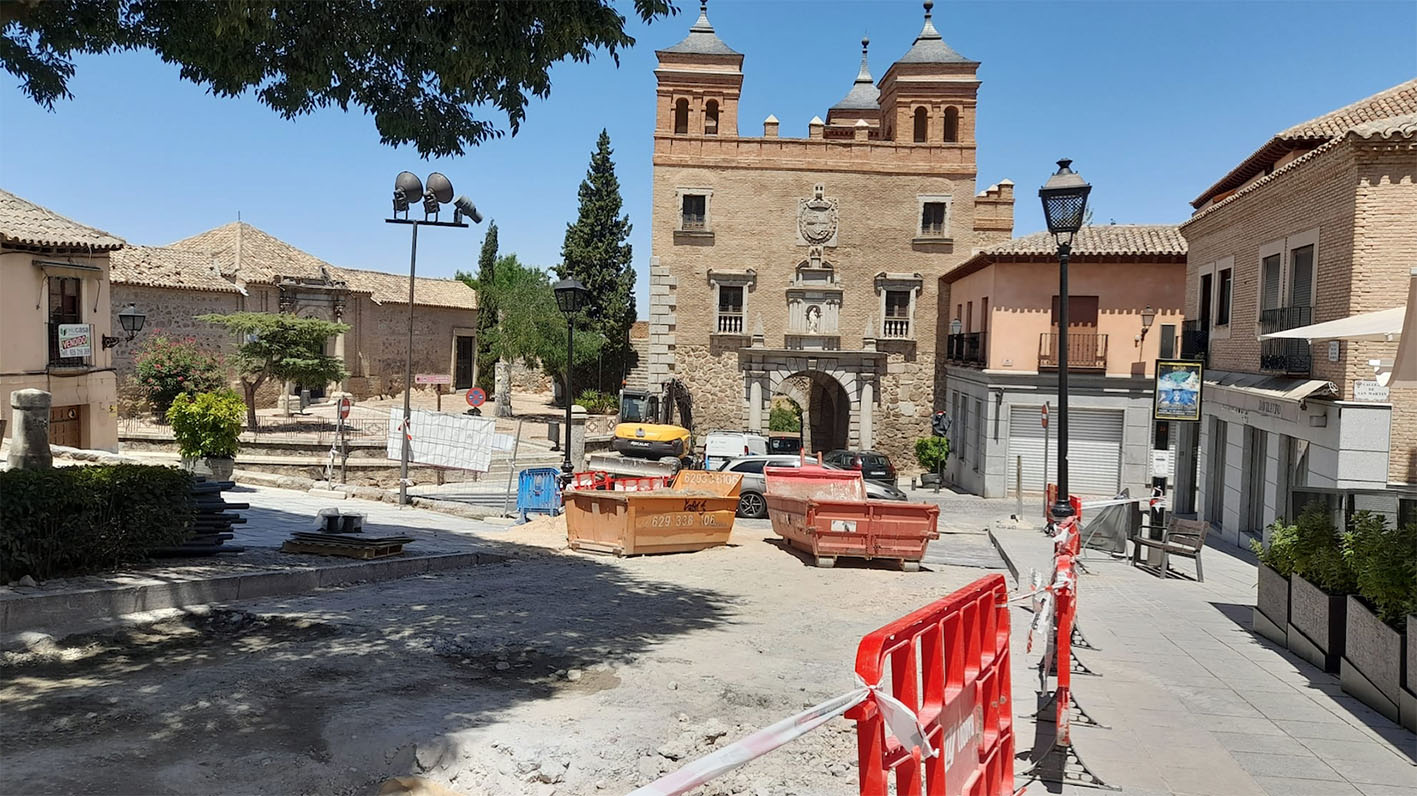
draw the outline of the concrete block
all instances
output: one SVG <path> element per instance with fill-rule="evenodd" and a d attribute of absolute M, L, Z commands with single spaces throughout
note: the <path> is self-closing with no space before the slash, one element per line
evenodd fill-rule
<path fill-rule="evenodd" d="M 307 593 L 315 590 L 320 584 L 320 575 L 318 570 L 293 570 L 293 571 L 258 573 L 241 576 L 238 580 L 237 599 L 246 600 L 265 597 Z"/>
<path fill-rule="evenodd" d="M 378 580 L 375 576 L 379 570 L 374 562 L 363 562 L 318 569 L 318 586 L 321 588 L 349 583 L 371 581 Z"/>
<path fill-rule="evenodd" d="M 238 598 L 240 575 L 209 580 L 198 580 L 142 587 L 141 607 L 135 609 L 147 611 L 233 601 Z"/>

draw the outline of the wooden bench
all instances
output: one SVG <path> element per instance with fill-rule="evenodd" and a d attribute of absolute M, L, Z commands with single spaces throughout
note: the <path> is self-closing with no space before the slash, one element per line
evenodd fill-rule
<path fill-rule="evenodd" d="M 1143 549 L 1156 549 L 1160 551 L 1160 573 L 1163 578 L 1170 577 L 1169 560 L 1170 556 L 1179 556 L 1192 559 L 1195 563 L 1197 582 L 1203 582 L 1203 570 L 1200 558 L 1210 526 L 1207 521 L 1179 519 L 1171 516 L 1160 540 L 1149 538 L 1139 534 L 1129 537 L 1134 544 L 1132 560 L 1133 566 L 1141 564 L 1141 556 Z"/>

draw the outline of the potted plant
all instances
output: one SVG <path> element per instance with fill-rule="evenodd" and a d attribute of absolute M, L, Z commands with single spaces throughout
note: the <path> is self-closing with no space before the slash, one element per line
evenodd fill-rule
<path fill-rule="evenodd" d="M 1346 638 L 1346 596 L 1355 590 L 1355 578 L 1348 559 L 1344 554 L 1341 536 L 1326 506 L 1315 502 L 1302 513 L 1295 524 L 1294 571 L 1290 581 L 1290 607 L 1286 638 L 1287 648 L 1327 672 L 1338 672 Z"/>
<path fill-rule="evenodd" d="M 949 453 L 949 443 L 947 438 L 942 436 L 932 436 L 917 439 L 915 443 L 915 454 L 918 462 L 926 471 L 921 477 L 921 487 L 934 486 L 938 489 L 943 483 L 943 474 Z"/>
<path fill-rule="evenodd" d="M 234 468 L 234 458 L 239 446 L 238 440 L 245 411 L 245 404 L 233 389 L 225 388 L 194 395 L 184 394 L 176 396 L 166 416 L 179 446 L 184 468 L 195 474 L 206 475 L 217 481 L 230 481 Z"/>
<path fill-rule="evenodd" d="M 1281 645 L 1287 644 L 1290 603 L 1290 577 L 1295 570 L 1294 549 L 1297 538 L 1297 526 L 1287 524 L 1281 518 L 1274 521 L 1269 530 L 1267 546 L 1252 540 L 1251 545 L 1259 560 L 1257 597 L 1252 616 L 1252 625 L 1255 631 Z"/>
<path fill-rule="evenodd" d="M 1383 516 L 1363 511 L 1354 515 L 1344 539 L 1344 552 L 1355 575 L 1357 594 L 1347 597 L 1345 647 L 1340 663 L 1340 679 L 1344 690 L 1395 721 L 1417 730 L 1417 696 L 1412 689 L 1414 648 L 1413 625 L 1417 623 L 1417 527 L 1417 522 L 1389 529 Z"/>

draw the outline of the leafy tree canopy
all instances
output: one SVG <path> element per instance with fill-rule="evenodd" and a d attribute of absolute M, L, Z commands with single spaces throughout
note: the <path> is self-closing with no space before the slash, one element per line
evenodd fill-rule
<path fill-rule="evenodd" d="M 287 381 L 307 385 L 324 384 L 344 379 L 347 374 L 342 361 L 325 353 L 327 341 L 350 328 L 345 324 L 291 315 L 250 312 L 238 312 L 229 314 L 210 314 L 198 316 L 198 320 L 222 326 L 243 340 L 235 355 L 228 360 L 239 376 L 245 393 L 248 427 L 256 427 L 255 395 L 258 388 L 268 380 Z"/>
<path fill-rule="evenodd" d="M 565 317 L 557 307 L 549 276 L 546 271 L 521 264 L 514 253 L 497 258 L 493 281 L 490 285 L 473 280 L 465 273 L 457 276 L 465 282 L 476 283 L 481 296 L 490 296 L 500 308 L 501 320 L 488 334 L 486 342 L 492 355 L 498 359 L 519 360 L 559 377 L 565 371 L 567 330 Z M 596 361 L 605 342 L 603 336 L 586 328 L 584 316 L 578 318 L 575 339 L 575 363 L 577 367 L 587 367 Z"/>
<path fill-rule="evenodd" d="M 628 346 L 628 332 L 636 317 L 634 292 L 635 276 L 631 261 L 631 245 L 627 242 L 631 227 L 628 215 L 622 214 L 623 204 L 608 134 L 602 129 L 585 178 L 579 186 L 579 212 L 577 222 L 568 225 L 562 251 L 561 276 L 574 276 L 587 288 L 589 305 L 585 313 L 595 330 L 604 335 L 611 350 L 620 351 Z"/>
<path fill-rule="evenodd" d="M 500 0 L 496 2 L 402 2 L 395 0 L 315 1 L 237 0 L 190 2 L 175 0 L 8 0 L 0 4 L 0 62 L 35 102 L 51 110 L 56 101 L 72 97 L 67 86 L 75 72 L 74 55 L 150 49 L 166 62 L 180 65 L 181 77 L 225 98 L 253 91 L 258 100 L 288 119 L 333 105 L 347 111 L 352 106 L 371 114 L 383 144 L 412 144 L 422 156 L 463 155 L 467 147 L 504 134 L 493 122 L 473 114 L 477 105 L 490 105 L 502 112 L 513 135 L 518 131 L 529 96 L 550 96 L 549 67 L 566 59 L 587 63 L 595 51 L 604 49 L 617 63 L 620 50 L 635 44 L 624 28 L 626 20 L 607 0 Z M 667 0 L 633 0 L 634 11 L 645 22 L 676 12 Z"/>

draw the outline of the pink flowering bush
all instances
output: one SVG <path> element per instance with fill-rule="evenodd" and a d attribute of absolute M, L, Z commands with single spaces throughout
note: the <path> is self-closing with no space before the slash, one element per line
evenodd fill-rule
<path fill-rule="evenodd" d="M 209 392 L 226 386 L 227 380 L 224 365 L 219 355 L 200 349 L 194 338 L 177 339 L 166 336 L 159 330 L 147 338 L 135 357 L 135 381 L 158 417 L 164 416 L 178 395 Z"/>

